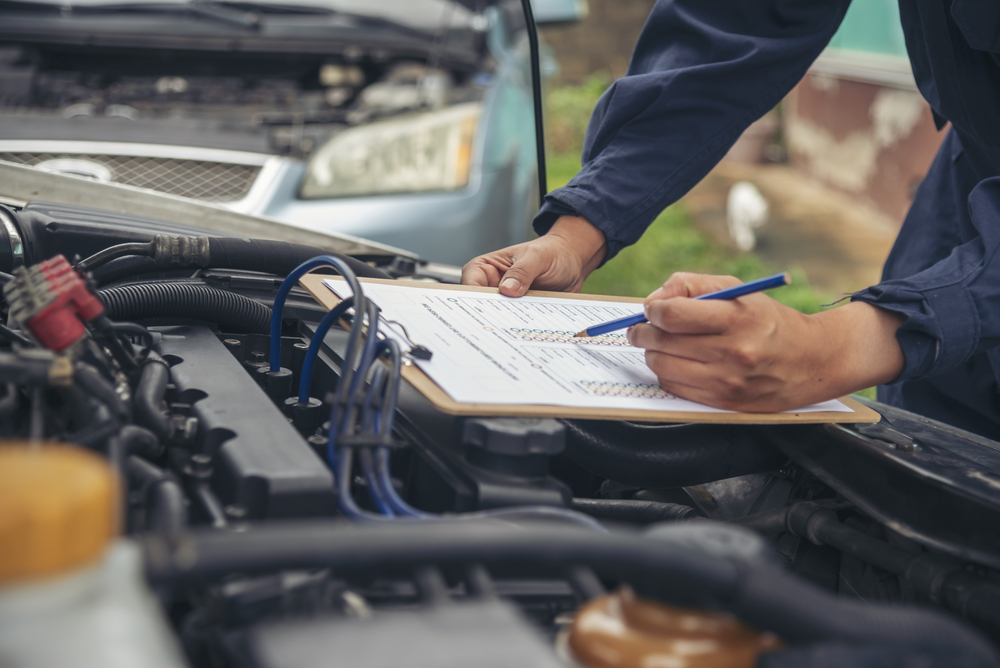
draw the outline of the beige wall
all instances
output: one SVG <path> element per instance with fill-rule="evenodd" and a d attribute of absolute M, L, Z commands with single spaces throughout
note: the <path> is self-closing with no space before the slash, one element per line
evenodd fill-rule
<path fill-rule="evenodd" d="M 944 136 L 935 127 L 929 107 L 918 92 L 823 76 L 808 74 L 786 99 L 784 130 L 791 163 L 816 179 L 876 206 L 901 224 L 912 201 L 912 196 L 929 167 Z"/>

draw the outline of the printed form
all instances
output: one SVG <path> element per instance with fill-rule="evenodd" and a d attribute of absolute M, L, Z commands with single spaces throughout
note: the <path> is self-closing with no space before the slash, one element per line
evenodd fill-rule
<path fill-rule="evenodd" d="M 635 304 L 525 296 L 515 299 L 493 294 L 365 283 L 364 294 L 381 308 L 384 319 L 401 323 L 412 338 L 411 344 L 424 346 L 433 352 L 432 360 L 414 360 L 415 364 L 456 401 L 492 404 L 532 404 L 629 409 L 704 412 L 729 412 L 673 396 L 663 390 L 644 362 L 644 352 L 628 344 L 623 330 L 591 338 L 574 338 L 574 334 L 592 325 L 633 314 L 640 308 Z M 851 412 L 843 403 L 835 400 L 800 408 L 789 412 Z M 350 288 L 342 279 L 327 279 L 323 282 L 342 299 L 351 296 Z M 382 325 L 406 349 L 406 340 L 390 322 Z"/>

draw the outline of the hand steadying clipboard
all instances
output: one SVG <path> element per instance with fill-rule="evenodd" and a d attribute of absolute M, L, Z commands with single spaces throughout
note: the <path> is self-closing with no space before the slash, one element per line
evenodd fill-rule
<path fill-rule="evenodd" d="M 595 322 L 630 313 L 642 299 L 541 292 L 532 292 L 517 301 L 499 296 L 496 289 L 371 279 L 364 281 L 367 296 L 380 306 L 388 319 L 404 323 L 411 339 L 434 352 L 434 359 L 405 367 L 402 376 L 440 410 L 449 414 L 614 419 L 655 422 L 692 422 L 748 424 L 876 422 L 879 414 L 848 398 L 783 413 L 742 413 L 717 410 L 665 394 L 642 363 L 642 353 L 628 346 L 621 334 L 609 334 L 585 345 L 567 342 L 576 331 L 562 331 L 576 322 Z M 311 275 L 302 278 L 301 284 L 328 310 L 341 300 L 324 282 L 331 277 Z"/>

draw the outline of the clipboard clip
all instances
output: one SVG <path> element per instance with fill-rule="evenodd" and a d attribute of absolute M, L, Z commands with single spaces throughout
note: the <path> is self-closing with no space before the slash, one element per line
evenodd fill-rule
<path fill-rule="evenodd" d="M 388 319 L 380 313 L 379 320 L 394 327 L 394 331 L 388 332 L 384 329 L 380 328 L 378 335 L 384 339 L 391 335 L 402 334 L 408 349 L 403 352 L 404 356 L 409 359 L 404 360 L 404 364 L 410 365 L 414 359 L 427 361 L 432 360 L 433 352 L 425 346 L 417 343 L 411 338 L 405 326 L 400 322 Z M 353 308 L 348 310 L 345 316 L 349 315 L 352 320 L 357 315 Z"/>
<path fill-rule="evenodd" d="M 431 350 L 424 346 L 415 342 L 410 336 L 404 325 L 397 321 L 391 320 L 380 315 L 380 319 L 387 323 L 392 325 L 400 330 L 406 340 L 409 349 L 405 354 L 414 359 L 428 361 L 432 359 L 433 354 Z"/>

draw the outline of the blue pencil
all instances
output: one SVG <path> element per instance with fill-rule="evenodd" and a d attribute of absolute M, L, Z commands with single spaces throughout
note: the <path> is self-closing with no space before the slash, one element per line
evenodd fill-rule
<path fill-rule="evenodd" d="M 732 299 L 765 290 L 790 284 L 792 279 L 787 271 L 778 274 L 746 283 L 741 285 L 698 296 L 694 299 L 713 299 L 717 300 Z M 648 321 L 643 313 L 639 313 L 590 327 L 574 335 L 574 337 L 593 337 Z"/>

